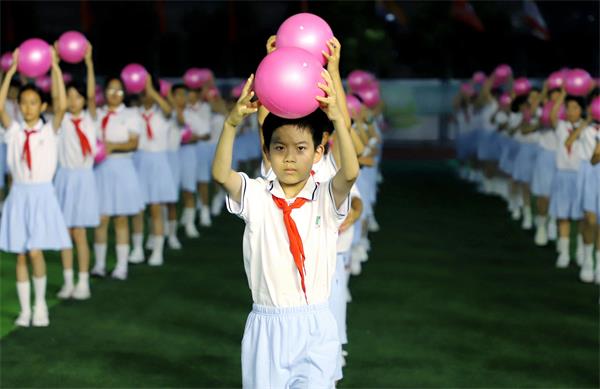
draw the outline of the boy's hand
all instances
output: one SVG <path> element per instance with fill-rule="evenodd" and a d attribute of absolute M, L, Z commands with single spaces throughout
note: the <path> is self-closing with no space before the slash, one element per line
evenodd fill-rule
<path fill-rule="evenodd" d="M 276 48 L 276 35 L 273 35 L 268 38 L 266 45 L 267 54 L 269 54 L 275 50 Z"/>
<path fill-rule="evenodd" d="M 16 72 L 18 64 L 19 52 L 19 48 L 16 48 L 13 53 L 12 59 L 13 59 L 12 63 L 7 73 L 12 73 L 14 74 Z"/>
<path fill-rule="evenodd" d="M 58 42 L 55 42 L 53 47 L 50 48 L 51 54 L 52 66 L 58 66 L 59 64 L 59 57 L 57 53 L 57 50 Z"/>
<path fill-rule="evenodd" d="M 356 220 L 354 215 L 354 211 L 351 207 L 348 212 L 347 216 L 339 228 L 339 232 L 342 233 L 349 229 L 355 222 Z"/>
<path fill-rule="evenodd" d="M 327 61 L 327 70 L 331 73 L 335 72 L 339 72 L 339 67 L 341 52 L 341 43 L 334 37 L 327 41 L 327 45 L 329 49 L 329 53 L 322 51 L 323 55 Z"/>
<path fill-rule="evenodd" d="M 319 83 L 317 84 L 319 88 L 325 92 L 326 97 L 316 96 L 316 98 L 321 104 L 321 108 L 327 115 L 329 119 L 333 122 L 340 120 L 343 120 L 343 117 L 337 103 L 337 97 L 336 93 L 331 76 L 327 70 L 323 70 L 321 74 L 327 84 Z"/>
<path fill-rule="evenodd" d="M 86 64 L 90 64 L 93 62 L 92 57 L 92 46 L 90 42 L 88 40 L 88 45 L 86 51 L 84 59 Z"/>
<path fill-rule="evenodd" d="M 258 108 L 258 102 L 251 102 L 251 100 L 254 96 L 254 92 L 250 90 L 254 79 L 253 73 L 247 80 L 244 86 L 240 96 L 234 107 L 229 114 L 226 120 L 226 123 L 233 127 L 237 127 L 241 124 L 245 117 L 253 113 L 257 112 Z"/>

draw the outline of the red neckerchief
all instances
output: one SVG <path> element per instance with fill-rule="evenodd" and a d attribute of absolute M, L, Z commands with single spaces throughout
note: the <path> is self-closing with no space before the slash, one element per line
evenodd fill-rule
<path fill-rule="evenodd" d="M 92 151 L 91 146 L 85 134 L 82 130 L 80 126 L 80 124 L 82 120 L 81 118 L 72 118 L 71 120 L 73 123 L 75 127 L 76 132 L 80 142 L 82 152 L 82 156 L 85 158 L 87 154 L 92 155 Z"/>

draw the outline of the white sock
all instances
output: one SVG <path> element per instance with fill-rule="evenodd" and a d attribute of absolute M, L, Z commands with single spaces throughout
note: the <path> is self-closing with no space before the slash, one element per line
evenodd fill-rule
<path fill-rule="evenodd" d="M 46 305 L 45 295 L 46 289 L 46 282 L 47 278 L 48 277 L 44 276 L 42 277 L 36 278 L 38 277 L 33 277 L 34 288 L 35 296 L 35 305 L 41 307 Z"/>
<path fill-rule="evenodd" d="M 117 264 L 117 268 L 123 268 L 127 271 L 128 257 L 130 248 L 129 244 L 118 244 L 117 246 L 116 244 Z"/>
<path fill-rule="evenodd" d="M 559 252 L 562 256 L 562 254 L 568 255 L 569 253 L 569 238 L 561 238 L 563 237 L 559 238 Z"/>
<path fill-rule="evenodd" d="M 584 261 L 589 262 L 593 264 L 593 259 L 594 245 L 592 244 L 586 244 L 583 246 L 584 254 Z"/>
<path fill-rule="evenodd" d="M 106 268 L 106 257 L 107 247 L 106 243 L 96 243 L 95 245 L 94 243 L 95 263 L 95 267 L 96 267 L 103 270 Z"/>
<path fill-rule="evenodd" d="M 195 216 L 195 209 L 193 208 L 184 208 L 184 212 L 185 224 L 194 224 Z"/>
<path fill-rule="evenodd" d="M 600 250 L 597 250 L 596 252 L 596 256 L 595 267 L 596 269 L 600 269 Z"/>
<path fill-rule="evenodd" d="M 72 286 L 74 282 L 74 274 L 73 269 L 65 269 L 63 270 L 64 284 L 67 285 Z"/>
<path fill-rule="evenodd" d="M 538 227 L 544 228 L 546 226 L 547 220 L 547 216 L 539 216 L 537 217 L 538 221 Z"/>
<path fill-rule="evenodd" d="M 169 220 L 168 225 L 168 236 L 171 237 L 176 237 L 177 228 L 177 224 L 176 220 Z"/>
<path fill-rule="evenodd" d="M 78 275 L 78 283 L 81 284 L 89 284 L 89 273 L 87 272 L 79 272 Z"/>
<path fill-rule="evenodd" d="M 30 281 L 26 281 L 22 282 L 16 282 L 19 303 L 21 308 L 21 312 L 27 313 L 31 313 L 31 302 Z"/>
<path fill-rule="evenodd" d="M 141 233 L 134 233 L 132 236 L 133 245 L 133 249 L 136 251 L 143 251 L 143 234 Z"/>
<path fill-rule="evenodd" d="M 160 256 L 162 256 L 163 252 L 164 241 L 164 237 L 162 236 L 158 236 L 158 235 L 153 237 L 154 241 L 154 246 L 152 254 L 154 257 L 155 253 L 160 253 Z"/>
<path fill-rule="evenodd" d="M 577 237 L 577 245 L 576 247 L 577 251 L 583 250 L 584 244 L 583 238 L 582 234 L 578 234 Z"/>

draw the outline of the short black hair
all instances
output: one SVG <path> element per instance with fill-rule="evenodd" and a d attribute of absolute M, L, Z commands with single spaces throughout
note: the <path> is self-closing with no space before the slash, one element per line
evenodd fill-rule
<path fill-rule="evenodd" d="M 171 88 L 171 92 L 174 94 L 177 90 L 182 89 L 186 92 L 188 91 L 188 89 L 186 85 L 182 83 L 177 83 L 179 84 L 174 84 Z"/>
<path fill-rule="evenodd" d="M 565 106 L 567 105 L 569 101 L 575 101 L 581 108 L 583 117 L 585 115 L 585 111 L 587 106 L 586 97 L 581 96 L 567 95 L 565 98 Z"/>
<path fill-rule="evenodd" d="M 295 119 L 288 119 L 277 116 L 272 113 L 269 113 L 264 120 L 262 128 L 264 140 L 265 151 L 267 151 L 271 143 L 273 133 L 279 128 L 288 125 L 294 126 L 301 129 L 309 130 L 311 133 L 315 149 L 321 144 L 323 137 L 323 132 L 327 131 L 331 133 L 332 124 L 325 113 L 322 110 L 318 109 L 316 111 L 306 116 Z"/>
<path fill-rule="evenodd" d="M 17 102 L 20 102 L 21 97 L 24 92 L 28 91 L 32 91 L 38 94 L 39 97 L 42 103 L 47 103 L 48 101 L 48 95 L 42 92 L 40 88 L 38 88 L 35 84 L 29 83 L 20 87 L 19 90 L 17 97 Z"/>
<path fill-rule="evenodd" d="M 520 111 L 520 108 L 522 104 L 526 104 L 528 101 L 528 95 L 529 94 L 525 95 L 516 96 L 513 100 L 511 104 L 511 111 L 515 113 Z"/>
<path fill-rule="evenodd" d="M 72 81 L 66 85 L 66 91 L 67 91 L 71 88 L 75 89 L 83 98 L 87 100 L 87 85 L 84 83 L 78 80 L 74 80 Z"/>

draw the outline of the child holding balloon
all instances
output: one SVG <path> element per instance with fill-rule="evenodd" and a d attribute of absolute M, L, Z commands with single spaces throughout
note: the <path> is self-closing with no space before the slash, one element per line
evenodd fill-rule
<path fill-rule="evenodd" d="M 177 195 L 168 160 L 167 151 L 169 137 L 170 119 L 172 108 L 168 103 L 158 92 L 159 87 L 157 82 L 153 85 L 152 78 L 148 75 L 145 89 L 141 96 L 142 106 L 138 108 L 139 121 L 145 124 L 139 138 L 139 144 L 135 162 L 145 204 L 149 207 L 152 221 L 152 234 L 148 238 L 152 252 L 147 264 L 151 266 L 159 266 L 163 264 L 164 228 L 162 205 L 168 203 L 175 203 Z M 133 249 L 129 257 L 129 262 L 136 264 L 144 261 L 143 240 L 144 210 L 133 217 L 133 233 L 132 237 Z"/>
<path fill-rule="evenodd" d="M 132 158 L 132 153 L 137 149 L 139 141 L 139 135 L 143 126 L 136 111 L 125 106 L 124 101 L 125 92 L 123 82 L 118 77 L 109 77 L 105 86 L 106 106 L 98 111 L 97 130 L 106 150 L 107 158 L 95 168 L 95 174 L 99 195 L 99 205 L 101 217 L 99 226 L 95 231 L 95 265 L 90 274 L 104 278 L 106 271 L 106 259 L 108 232 L 108 225 L 112 217 L 115 225 L 117 263 L 111 275 L 114 279 L 125 280 L 128 274 L 128 258 L 130 250 L 128 217 L 138 214 L 144 207 L 144 198 Z"/>
<path fill-rule="evenodd" d="M 67 105 L 64 86 L 56 52 L 50 48 L 52 73 L 57 76 L 59 93 L 53 123 L 43 123 L 40 118 L 46 106 L 41 93 L 35 86 L 27 85 L 21 88 L 18 95 L 18 100 L 23 116 L 23 122 L 17 122 L 6 110 L 6 99 L 11 80 L 16 72 L 18 64 L 20 68 L 27 65 L 19 62 L 19 48 L 13 54 L 13 62 L 0 88 L 0 117 L 8 149 L 7 161 L 13 178 L 13 185 L 4 205 L 0 226 L 0 250 L 17 254 L 16 274 L 17 282 L 17 290 L 21 311 L 15 323 L 19 326 L 49 326 L 48 308 L 45 300 L 46 282 L 46 267 L 42 250 L 57 250 L 70 248 L 71 244 L 65 222 L 52 185 L 57 162 L 57 139 L 55 133 L 60 127 Z M 30 283 L 27 256 L 32 264 L 35 301 L 32 315 L 30 297 Z"/>
<path fill-rule="evenodd" d="M 87 239 L 86 228 L 97 227 L 100 221 L 96 182 L 93 171 L 94 156 L 96 152 L 96 131 L 95 78 L 92 57 L 92 46 L 88 45 L 85 60 L 87 71 L 87 90 L 81 84 L 73 83 L 67 87 L 67 104 L 68 110 L 62 122 L 58 137 L 58 153 L 59 167 L 54 182 L 58 200 L 61 206 L 70 235 L 77 250 L 77 256 L 79 271 L 78 285 L 74 285 L 73 260 L 73 249 L 62 250 L 61 255 L 63 270 L 64 283 L 58 294 L 59 298 L 64 299 L 73 298 L 81 300 L 90 298 L 89 275 L 90 251 Z M 55 77 L 52 81 L 57 84 Z"/>

